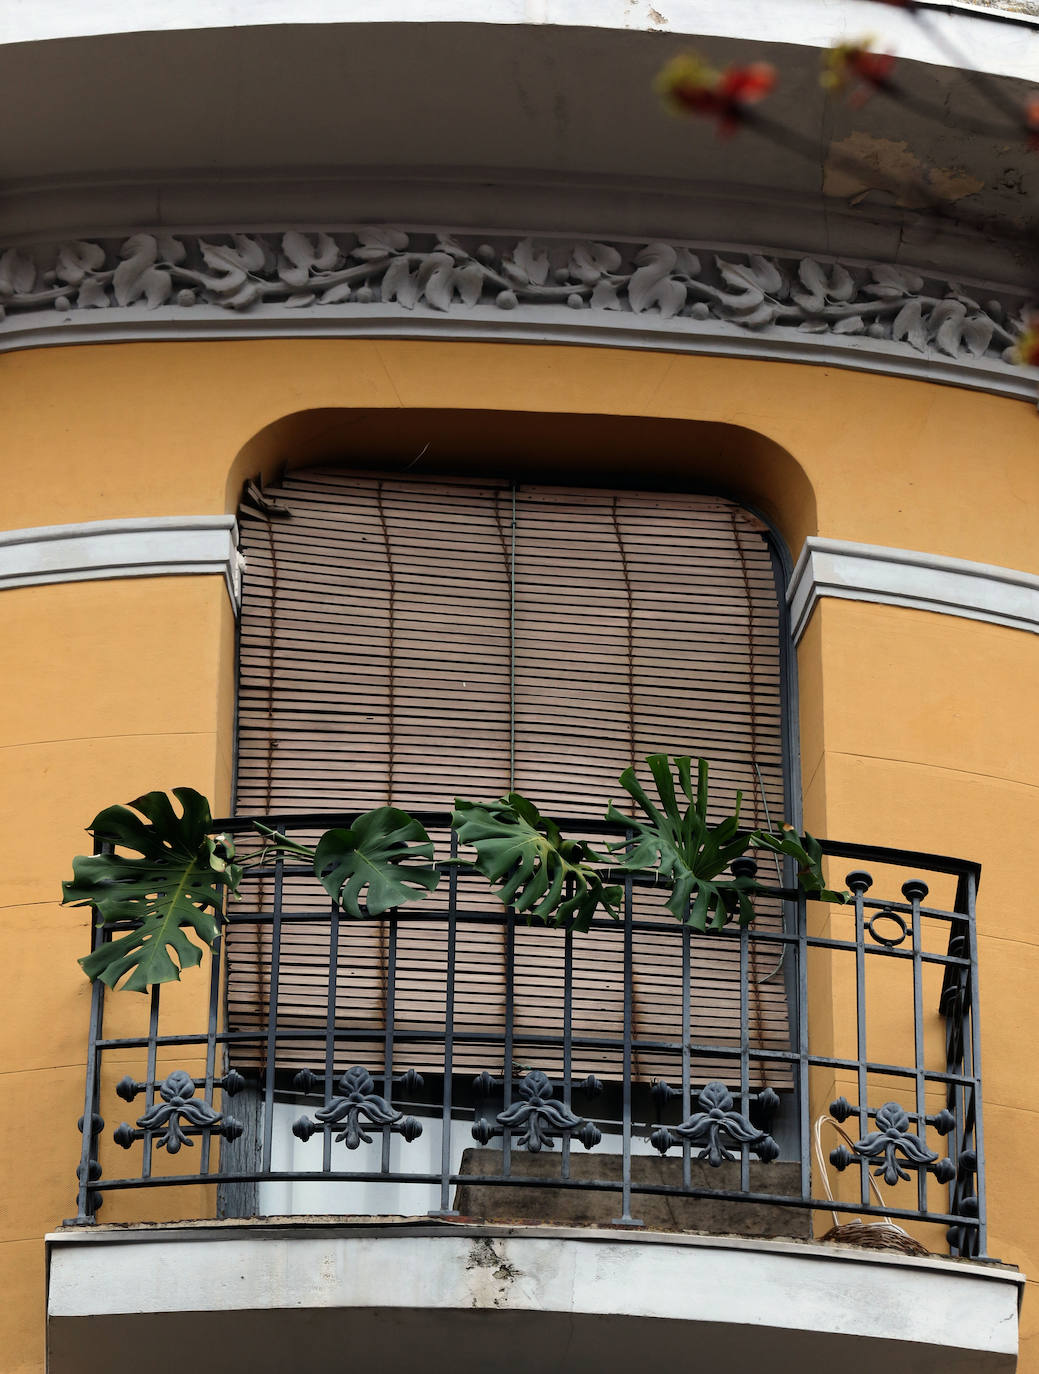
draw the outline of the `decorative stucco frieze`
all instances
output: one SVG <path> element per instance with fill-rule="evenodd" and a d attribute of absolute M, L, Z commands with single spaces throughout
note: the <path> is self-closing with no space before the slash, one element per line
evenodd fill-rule
<path fill-rule="evenodd" d="M 62 342 L 66 325 L 80 342 L 92 324 L 110 334 L 117 317 L 142 321 L 142 333 L 222 316 L 228 325 L 205 333 L 259 332 L 275 318 L 294 332 L 308 333 L 328 322 L 394 316 L 402 323 L 435 317 L 503 323 L 518 310 L 523 319 L 609 326 L 617 343 L 625 326 L 666 328 L 669 338 L 725 332 L 734 338 L 799 343 L 846 347 L 861 360 L 843 359 L 844 365 L 869 367 L 871 354 L 957 366 L 956 375 L 935 373 L 939 380 L 963 381 L 963 365 L 1022 379 L 1010 356 L 1028 302 L 1011 291 L 938 280 L 901 266 L 710 248 L 657 241 L 639 243 L 531 237 L 490 240 L 464 233 L 367 226 L 339 232 L 232 233 L 203 236 L 141 232 L 117 240 L 85 240 L 0 252 L 0 347 Z"/>

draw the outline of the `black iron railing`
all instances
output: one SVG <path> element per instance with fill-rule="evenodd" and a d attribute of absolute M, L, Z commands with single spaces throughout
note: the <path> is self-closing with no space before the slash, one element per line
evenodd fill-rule
<path fill-rule="evenodd" d="M 669 918 L 660 890 L 626 879 L 622 920 L 598 919 L 587 934 L 530 925 L 498 906 L 481 878 L 453 863 L 434 897 L 376 919 L 352 920 L 331 903 L 306 867 L 281 855 L 252 875 L 229 912 L 221 947 L 173 991 L 154 989 L 148 998 L 93 989 L 77 1221 L 92 1223 L 106 1193 L 213 1183 L 211 1215 L 295 1212 L 520 1215 L 551 1223 L 559 1190 L 599 1197 L 598 1220 L 636 1226 L 666 1198 L 673 1225 L 704 1230 L 698 1203 L 787 1209 L 811 1234 L 813 1212 L 910 1226 L 934 1250 L 983 1257 L 985 1228 L 975 919 L 976 864 L 917 853 L 827 842 L 832 883 L 846 872 L 851 903 L 826 906 L 777 881 L 753 926 L 698 935 Z M 264 819 L 301 838 L 347 820 L 339 815 Z M 421 815 L 445 858 L 457 854 L 445 815 Z M 214 831 L 249 832 L 250 819 L 216 822 Z M 105 1033 L 106 1006 L 124 1033 L 115 1036 Z M 829 1155 L 811 1149 L 821 1131 L 829 1132 Z"/>

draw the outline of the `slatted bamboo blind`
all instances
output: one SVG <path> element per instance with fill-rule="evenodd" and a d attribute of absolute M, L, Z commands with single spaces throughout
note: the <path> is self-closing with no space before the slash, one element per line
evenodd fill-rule
<path fill-rule="evenodd" d="M 237 807 L 240 813 L 355 811 L 383 804 L 449 810 L 456 795 L 484 801 L 518 789 L 549 813 L 601 818 L 607 799 L 627 803 L 616 777 L 651 752 L 703 755 L 710 759 L 712 812 L 726 814 L 741 789 L 748 824 L 783 816 L 779 622 L 776 588 L 762 523 L 718 496 L 519 485 L 503 481 L 415 478 L 325 468 L 294 472 L 267 493 L 289 516 L 274 520 L 247 506 L 240 513 L 246 567 L 241 630 Z M 401 924 L 394 1000 L 397 1028 L 443 1030 L 447 927 L 436 916 L 439 892 L 420 926 Z M 561 942 L 541 927 L 517 932 L 516 1059 L 551 1070 L 543 1049 L 523 1050 L 523 1031 L 555 1034 L 562 1027 Z M 294 925 L 283 934 L 278 1006 L 280 1026 L 315 1027 L 315 1045 L 298 1048 L 299 1063 L 313 1061 L 324 1020 L 329 959 L 326 927 Z M 695 939 L 692 1038 L 717 1045 L 739 1044 L 738 959 L 733 943 Z M 337 1025 L 359 1029 L 382 1024 L 386 976 L 384 934 L 346 925 L 338 948 Z M 505 981 L 500 930 L 460 926 L 456 1027 L 478 1030 L 503 1019 Z M 665 911 L 662 932 L 636 936 L 635 1032 L 674 1041 L 680 1021 L 679 969 Z M 619 1034 L 623 996 L 619 940 L 592 932 L 577 943 L 574 1034 Z M 240 1027 L 260 1025 L 268 991 L 269 949 L 262 939 L 231 947 L 231 1019 Z M 755 958 L 751 1004 L 752 1043 L 772 1048 L 787 1046 L 784 982 Z M 299 912 L 322 906 L 312 889 L 289 883 L 285 902 Z M 434 1050 L 413 1044 L 399 1054 L 399 1066 L 436 1067 Z M 455 1049 L 459 1068 L 494 1069 L 485 1048 Z M 581 1072 L 617 1070 L 614 1050 L 582 1058 Z M 462 882 L 461 906 L 487 905 L 486 888 Z M 659 893 L 638 897 L 639 918 L 660 913 Z M 674 1073 L 674 1063 L 639 1062 L 641 1074 Z M 779 920 L 762 909 L 759 925 Z"/>

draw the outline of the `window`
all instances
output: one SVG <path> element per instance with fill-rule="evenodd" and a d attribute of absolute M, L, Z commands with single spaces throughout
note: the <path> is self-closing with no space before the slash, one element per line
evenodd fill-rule
<path fill-rule="evenodd" d="M 764 523 L 724 497 L 672 492 L 565 488 L 487 479 L 413 477 L 324 467 L 295 471 L 265 493 L 279 509 L 276 518 L 247 505 L 240 513 L 246 567 L 240 650 L 237 807 L 239 814 L 353 812 L 391 802 L 409 809 L 449 811 L 456 795 L 484 801 L 517 789 L 555 818 L 601 818 L 607 800 L 628 801 L 616 782 L 621 770 L 654 752 L 703 755 L 710 760 L 712 809 L 724 815 L 741 789 L 748 824 L 778 823 L 784 814 L 780 615 L 771 553 Z M 417 1031 L 442 1027 L 446 961 L 442 893 L 435 894 L 423 927 L 401 927 L 394 990 L 396 1025 Z M 322 1043 L 330 951 L 303 922 L 285 929 L 279 970 L 278 1023 L 322 1028 L 286 1055 L 302 1066 Z M 514 975 L 518 1061 L 554 1069 L 534 1048 L 524 1057 L 520 1040 L 559 1025 L 560 941 L 537 925 L 517 930 Z M 343 922 L 337 961 L 336 1025 L 364 1029 L 382 1024 L 386 985 L 385 933 Z M 652 922 L 671 923 L 658 894 L 640 894 L 634 998 L 636 1032 L 650 1038 L 674 1021 L 680 974 Z M 473 1032 L 502 1017 L 506 986 L 501 930 L 459 927 L 457 1028 Z M 702 938 L 694 962 L 691 1039 L 702 1045 L 730 1045 L 739 1034 L 737 950 Z M 581 939 L 574 986 L 576 1031 L 620 1024 L 623 998 L 616 941 L 593 931 Z M 254 1027 L 269 994 L 269 950 L 230 945 L 233 1024 Z M 751 1035 L 757 1046 L 787 1046 L 787 1001 L 778 969 L 751 969 Z M 399 1067 L 435 1070 L 436 1050 L 417 1041 L 400 1047 Z M 486 1048 L 463 1040 L 454 1053 L 459 1071 L 488 1069 Z M 581 1069 L 609 1075 L 617 1051 L 601 1050 Z M 725 1072 L 704 1050 L 697 1061 L 703 1077 Z M 662 1067 L 636 1053 L 637 1074 L 650 1079 Z M 486 887 L 459 900 L 488 903 Z M 780 920 L 762 904 L 759 922 Z"/>

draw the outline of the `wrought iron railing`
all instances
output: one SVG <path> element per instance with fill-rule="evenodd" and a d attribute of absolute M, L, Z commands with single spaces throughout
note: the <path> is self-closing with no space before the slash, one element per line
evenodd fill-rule
<path fill-rule="evenodd" d="M 598 1205 L 597 1221 L 656 1225 L 662 1197 L 678 1229 L 729 1229 L 743 1205 L 800 1220 L 801 1235 L 824 1229 L 815 1213 L 908 1225 L 933 1250 L 984 1256 L 985 1227 L 975 918 L 976 864 L 919 853 L 826 842 L 832 883 L 848 869 L 849 905 L 824 905 L 777 881 L 753 926 L 697 935 L 662 911 L 663 893 L 625 880 L 622 920 L 597 919 L 588 933 L 532 926 L 498 905 L 480 878 L 451 863 L 435 897 L 375 919 L 354 921 L 332 904 L 306 866 L 280 855 L 254 873 L 228 917 L 221 946 L 177 986 L 141 998 L 93 987 L 77 1222 L 91 1224 L 106 1194 L 150 1190 L 133 1215 L 155 1218 L 154 1191 L 210 1183 L 209 1215 L 297 1212 L 513 1216 L 556 1221 L 555 1199 L 580 1193 Z M 340 815 L 264 818 L 300 838 L 345 821 Z M 456 853 L 445 815 L 421 815 L 445 858 Z M 729 1209 L 719 1224 L 696 1210 L 706 1202 Z M 238 817 L 213 828 L 242 835 L 252 822 Z M 811 1150 L 821 1129 L 831 1133 L 829 1156 Z M 117 1105 L 130 1120 L 106 1125 Z M 587 819 L 570 828 L 589 835 Z"/>

